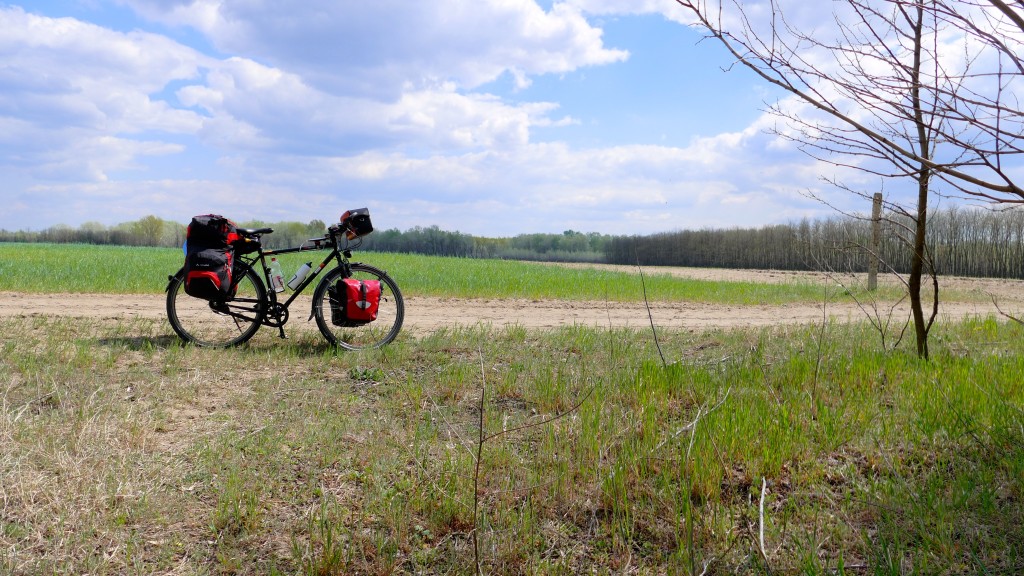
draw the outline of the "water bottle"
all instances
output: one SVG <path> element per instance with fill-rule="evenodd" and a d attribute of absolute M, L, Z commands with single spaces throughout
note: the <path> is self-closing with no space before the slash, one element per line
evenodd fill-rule
<path fill-rule="evenodd" d="M 310 271 L 312 266 L 312 262 L 307 262 L 298 269 L 289 281 L 287 285 L 289 289 L 293 290 L 297 289 L 302 282 L 306 277 Z"/>
<path fill-rule="evenodd" d="M 280 263 L 273 257 L 269 266 L 271 277 L 271 287 L 274 291 L 279 293 L 284 291 L 283 272 Z"/>

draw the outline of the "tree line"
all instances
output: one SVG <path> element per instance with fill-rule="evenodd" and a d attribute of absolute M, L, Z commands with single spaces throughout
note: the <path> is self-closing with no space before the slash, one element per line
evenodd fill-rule
<path fill-rule="evenodd" d="M 834 217 L 752 228 L 685 230 L 647 235 L 606 235 L 568 230 L 560 234 L 523 234 L 506 238 L 491 238 L 441 230 L 436 226 L 378 230 L 364 238 L 360 250 L 395 252 L 455 257 L 603 263 L 651 266 L 682 266 L 749 269 L 867 271 L 870 254 L 871 221 L 861 216 L 838 216 Z M 997 211 L 951 206 L 931 213 L 926 248 L 938 274 L 945 275 L 1024 279 L 1024 209 Z M 140 220 L 108 227 L 94 222 L 75 228 L 63 225 L 39 231 L 0 231 L 0 241 L 107 244 L 138 246 L 182 246 L 187 226 L 148 215 Z M 899 211 L 882 215 L 882 241 L 878 253 L 883 269 L 905 274 L 910 269 L 912 256 L 905 239 L 914 229 L 913 217 Z M 276 232 L 264 238 L 267 248 L 293 246 L 323 234 L 327 226 L 320 220 L 308 222 L 240 222 L 243 227 L 272 227 Z"/>
<path fill-rule="evenodd" d="M 151 214 L 138 220 L 110 226 L 97 222 L 87 222 L 76 228 L 63 224 L 50 227 L 40 231 L 9 231 L 0 229 L 0 242 L 26 242 L 75 243 L 103 245 L 170 247 L 181 247 L 186 240 L 187 226 L 178 222 L 165 220 Z M 239 227 L 273 227 L 274 233 L 265 238 L 264 243 L 269 249 L 297 245 L 308 239 L 324 235 L 326 224 L 320 220 L 313 220 L 308 223 L 290 222 L 269 223 L 262 221 L 238 222 Z"/>
<path fill-rule="evenodd" d="M 544 233 L 524 234 L 506 238 L 487 238 L 456 232 L 443 231 L 436 226 L 413 228 L 403 232 L 396 229 L 377 231 L 365 238 L 362 249 L 366 250 L 411 253 L 444 256 L 546 261 L 589 262 L 605 262 L 604 248 L 613 237 L 596 233 L 585 233 L 569 230 L 559 234 Z"/>
<path fill-rule="evenodd" d="M 605 255 L 607 263 L 653 266 L 680 266 L 748 269 L 866 271 L 870 257 L 871 220 L 856 215 L 814 220 L 805 219 L 795 223 L 752 228 L 688 230 L 643 236 L 615 237 L 606 246 Z M 1018 209 L 995 211 L 952 206 L 932 213 L 926 236 L 925 250 L 939 275 L 1024 279 L 1024 211 Z M 883 214 L 881 242 L 877 256 L 881 262 L 880 270 L 906 274 L 911 269 L 913 254 L 906 240 L 915 230 L 914 217 L 901 212 Z"/>
<path fill-rule="evenodd" d="M 547 261 L 604 262 L 604 248 L 611 236 L 567 230 L 560 234 L 523 234 L 508 238 L 489 238 L 442 230 L 436 226 L 411 228 L 403 232 L 397 229 L 378 230 L 362 239 L 360 250 L 474 258 L 490 258 Z M 39 231 L 9 231 L 0 229 L 0 242 L 37 242 L 111 245 L 178 247 L 186 240 L 187 225 L 150 215 L 136 221 L 107 226 L 97 222 L 88 222 L 77 228 L 66 225 L 58 225 Z M 308 239 L 320 237 L 326 232 L 326 224 L 318 219 L 308 223 L 252 221 L 237 222 L 239 226 L 252 228 L 269 227 L 275 231 L 262 239 L 267 248 L 280 248 L 299 245 Z"/>

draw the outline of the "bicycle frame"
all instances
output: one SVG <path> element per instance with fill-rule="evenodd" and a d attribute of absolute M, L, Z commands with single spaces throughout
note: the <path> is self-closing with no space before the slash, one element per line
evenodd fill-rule
<path fill-rule="evenodd" d="M 261 246 L 251 258 L 239 257 L 251 267 L 258 261 L 263 271 L 263 277 L 267 290 L 269 307 L 261 324 L 280 329 L 280 338 L 285 338 L 283 326 L 287 321 L 287 312 L 290 306 L 297 298 L 324 270 L 334 259 L 342 269 L 346 277 L 351 275 L 350 268 L 351 246 L 346 245 L 340 248 L 338 238 L 331 233 L 322 237 L 308 240 L 298 247 L 264 250 Z M 321 251 L 326 249 L 331 250 L 318 266 L 314 266 L 289 297 L 283 302 L 279 301 L 271 280 L 271 271 L 265 258 L 280 255 L 313 251 Z M 311 309 L 309 319 L 313 318 L 314 311 Z M 314 243 L 308 247 L 306 243 Z M 261 235 L 255 235 L 257 239 Z"/>

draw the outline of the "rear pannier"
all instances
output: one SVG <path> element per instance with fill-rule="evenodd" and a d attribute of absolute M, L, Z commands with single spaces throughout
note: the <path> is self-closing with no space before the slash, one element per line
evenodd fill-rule
<path fill-rule="evenodd" d="M 208 300 L 229 300 L 234 297 L 236 283 L 233 278 L 235 254 L 233 245 L 239 238 L 236 226 L 232 221 L 219 215 L 208 214 L 194 217 L 188 227 L 185 249 L 185 261 L 184 270 L 185 292 L 192 296 Z"/>
<path fill-rule="evenodd" d="M 328 288 L 328 293 L 331 309 L 331 320 L 334 325 L 346 327 L 360 326 L 376 320 L 378 312 L 381 293 L 380 282 L 375 280 L 361 280 L 348 278 L 337 281 L 335 285 Z"/>

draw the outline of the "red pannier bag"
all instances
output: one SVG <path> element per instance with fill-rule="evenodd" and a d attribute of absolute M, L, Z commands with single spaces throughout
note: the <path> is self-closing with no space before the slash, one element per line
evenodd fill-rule
<path fill-rule="evenodd" d="M 188 227 L 185 246 L 184 280 L 186 293 L 194 297 L 209 300 L 230 300 L 233 296 L 237 285 L 233 282 L 234 256 L 233 244 L 240 239 L 236 225 L 230 220 L 219 215 L 208 214 L 194 217 Z"/>
<path fill-rule="evenodd" d="M 377 318 L 381 293 L 380 281 L 374 280 L 361 280 L 349 278 L 340 280 L 333 286 L 328 288 L 328 293 L 331 309 L 331 317 L 332 323 L 339 326 L 348 327 L 360 326 L 373 321 Z"/>

